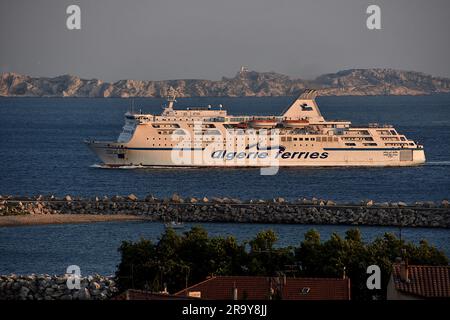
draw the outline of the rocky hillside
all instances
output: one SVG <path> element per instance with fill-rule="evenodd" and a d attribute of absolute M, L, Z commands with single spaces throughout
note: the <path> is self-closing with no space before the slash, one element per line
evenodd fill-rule
<path fill-rule="evenodd" d="M 321 95 L 424 95 L 436 93 L 450 93 L 450 78 L 440 78 L 417 72 L 388 69 L 350 69 L 331 74 L 322 75 L 313 80 L 293 79 L 285 75 L 269 72 L 246 71 L 237 73 L 235 77 L 231 78 L 224 77 L 218 81 L 189 79 L 160 81 L 121 80 L 114 83 L 110 83 L 95 79 L 83 79 L 70 75 L 65 75 L 52 78 L 41 77 L 37 78 L 14 73 L 2 73 L 0 80 L 0 96 L 53 97 L 165 97 L 170 87 L 174 87 L 182 97 L 203 96 L 282 96 L 295 94 L 307 87 L 318 89 Z"/>

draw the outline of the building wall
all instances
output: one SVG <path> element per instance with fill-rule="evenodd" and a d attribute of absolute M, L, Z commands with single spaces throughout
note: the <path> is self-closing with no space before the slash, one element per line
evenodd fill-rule
<path fill-rule="evenodd" d="M 391 274 L 389 282 L 387 288 L 387 300 L 421 300 L 420 298 L 406 294 L 396 289 L 395 286 L 394 280 L 392 274 Z"/>

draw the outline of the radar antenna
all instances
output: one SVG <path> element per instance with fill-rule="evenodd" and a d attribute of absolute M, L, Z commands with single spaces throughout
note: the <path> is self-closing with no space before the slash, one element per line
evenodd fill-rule
<path fill-rule="evenodd" d="M 175 101 L 176 103 L 176 97 L 177 91 L 171 86 L 169 89 L 168 95 L 167 98 L 168 105 L 167 108 L 171 110 L 173 110 L 173 105 Z"/>
<path fill-rule="evenodd" d="M 134 113 L 134 99 L 132 98 L 131 100 L 129 112 L 132 114 Z"/>
<path fill-rule="evenodd" d="M 162 114 L 164 115 L 168 115 L 173 113 L 173 105 L 176 100 L 177 91 L 171 86 L 168 91 L 167 94 L 167 101 L 168 103 L 164 110 Z"/>

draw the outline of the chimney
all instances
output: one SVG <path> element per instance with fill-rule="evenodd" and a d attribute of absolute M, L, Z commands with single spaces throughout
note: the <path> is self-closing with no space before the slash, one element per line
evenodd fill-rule
<path fill-rule="evenodd" d="M 400 263 L 400 277 L 401 281 L 406 282 L 410 282 L 409 276 L 408 263 L 406 260 Z"/>

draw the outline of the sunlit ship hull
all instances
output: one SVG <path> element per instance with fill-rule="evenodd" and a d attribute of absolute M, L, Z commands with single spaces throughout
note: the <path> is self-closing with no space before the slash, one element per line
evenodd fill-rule
<path fill-rule="evenodd" d="M 113 167 L 117 166 L 166 166 L 171 167 L 178 166 L 209 167 L 261 167 L 272 166 L 289 167 L 293 166 L 316 167 L 365 166 L 381 167 L 384 166 L 413 166 L 425 163 L 425 155 L 423 149 L 404 150 L 386 149 L 375 150 L 343 149 L 305 149 L 303 154 L 286 151 L 278 157 L 275 154 L 269 161 L 262 160 L 256 161 L 253 157 L 246 159 L 229 159 L 226 154 L 222 157 L 211 160 L 207 158 L 212 153 L 208 151 L 192 150 L 190 156 L 185 156 L 187 161 L 181 162 L 173 159 L 172 150 L 150 149 L 142 149 L 131 146 L 123 145 L 123 147 L 110 142 L 108 148 L 105 143 L 97 142 L 87 142 L 92 151 L 98 156 L 105 165 Z M 320 159 L 320 155 L 327 154 L 327 157 Z M 118 158 L 117 154 L 123 154 L 123 158 Z M 285 154 L 286 158 L 281 157 Z"/>

